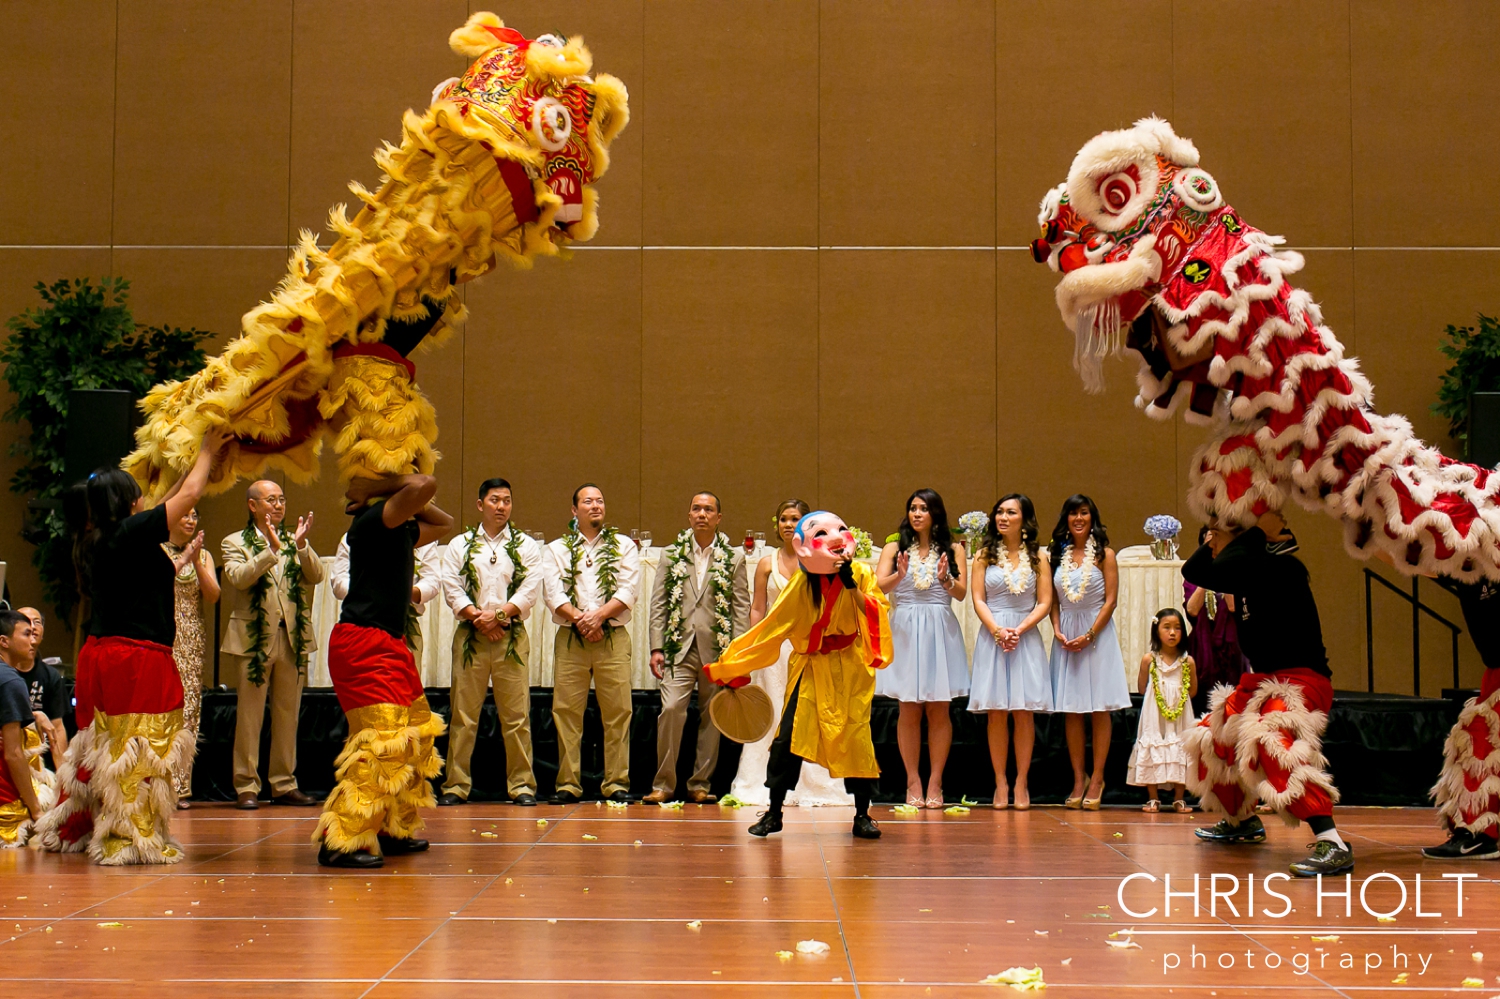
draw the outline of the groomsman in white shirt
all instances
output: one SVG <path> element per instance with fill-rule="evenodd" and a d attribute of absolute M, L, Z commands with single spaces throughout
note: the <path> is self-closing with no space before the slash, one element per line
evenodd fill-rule
<path fill-rule="evenodd" d="M 603 722 L 605 773 L 601 790 L 604 800 L 629 803 L 629 737 L 632 714 L 631 641 L 627 628 L 637 596 L 641 575 L 639 551 L 633 541 L 605 523 L 605 502 L 601 490 L 590 482 L 575 490 L 571 506 L 576 528 L 548 545 L 545 599 L 556 623 L 553 717 L 558 741 L 559 769 L 552 803 L 575 804 L 581 797 L 580 763 L 582 720 L 592 678 Z"/>
<path fill-rule="evenodd" d="M 481 483 L 476 504 L 481 523 L 448 542 L 442 572 L 444 596 L 457 622 L 452 651 L 451 715 L 446 776 L 437 804 L 446 807 L 466 802 L 473 788 L 470 767 L 478 722 L 487 690 L 492 682 L 506 758 L 508 792 L 515 805 L 537 805 L 529 720 L 530 704 L 529 642 L 525 621 L 542 591 L 545 575 L 542 546 L 510 523 L 513 499 L 510 484 L 503 478 L 490 478 Z"/>
<path fill-rule="evenodd" d="M 433 542 L 414 550 L 415 568 L 412 592 L 412 609 L 409 615 L 406 643 L 413 654 L 419 674 L 422 670 L 423 644 L 421 620 L 429 603 L 439 594 L 441 587 L 441 562 L 438 551 L 439 543 Z M 350 556 L 347 533 L 340 539 L 329 577 L 330 586 L 336 598 L 342 602 L 349 592 L 349 564 Z"/>

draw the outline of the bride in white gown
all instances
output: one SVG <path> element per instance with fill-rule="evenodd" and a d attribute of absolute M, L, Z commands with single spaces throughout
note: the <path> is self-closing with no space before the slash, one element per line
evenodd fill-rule
<path fill-rule="evenodd" d="M 810 508 L 799 499 L 782 502 L 775 519 L 782 547 L 763 556 L 756 567 L 750 622 L 752 627 L 762 619 L 799 567 L 791 542 L 798 521 Z M 769 791 L 765 785 L 770 743 L 776 730 L 774 725 L 764 738 L 743 748 L 738 769 L 731 790 L 733 796 L 750 805 L 769 806 Z M 806 806 L 853 806 L 853 797 L 844 788 L 842 780 L 833 779 L 825 767 L 804 761 L 798 786 L 788 794 L 784 804 Z M 778 725 L 780 712 L 785 700 L 789 657 L 792 647 L 790 642 L 784 642 L 778 664 L 752 673 L 750 683 L 764 687 L 776 707 Z"/>

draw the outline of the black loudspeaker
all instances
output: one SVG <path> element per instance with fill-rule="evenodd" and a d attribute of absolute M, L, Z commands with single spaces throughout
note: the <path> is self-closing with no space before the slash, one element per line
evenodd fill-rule
<path fill-rule="evenodd" d="M 83 479 L 100 467 L 115 467 L 134 449 L 135 401 L 131 392 L 123 390 L 72 390 L 70 394 L 65 446 L 65 483 L 70 485 Z"/>
<path fill-rule="evenodd" d="M 1470 462 L 1485 468 L 1493 468 L 1500 464 L 1500 392 L 1475 392 L 1470 398 L 1468 441 Z"/>

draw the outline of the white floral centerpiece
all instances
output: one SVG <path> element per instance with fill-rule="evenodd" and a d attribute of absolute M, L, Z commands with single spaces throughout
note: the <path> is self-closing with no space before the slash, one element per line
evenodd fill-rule
<path fill-rule="evenodd" d="M 1153 540 L 1151 547 L 1153 557 L 1163 560 L 1174 559 L 1178 557 L 1176 538 L 1182 529 L 1181 523 L 1170 515 L 1161 514 L 1149 517 L 1145 522 L 1144 530 Z"/>
<path fill-rule="evenodd" d="M 966 547 L 969 557 L 973 557 L 982 543 L 989 517 L 982 511 L 975 510 L 966 513 L 959 517 L 958 522 L 959 531 L 964 537 Z"/>

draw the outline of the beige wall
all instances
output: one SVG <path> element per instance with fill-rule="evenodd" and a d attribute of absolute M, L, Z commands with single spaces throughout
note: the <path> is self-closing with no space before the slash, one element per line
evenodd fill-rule
<path fill-rule="evenodd" d="M 1494 162 L 1500 159 L 1500 24 L 1490 3 L 1309 0 L 1248 4 L 1159 0 L 1025 3 L 990 0 L 822 2 L 344 0 L 67 0 L 8 4 L 0 40 L 0 145 L 7 151 L 0 211 L 0 317 L 33 303 L 35 280 L 112 273 L 129 277 L 137 318 L 229 333 L 278 280 L 295 230 L 319 226 L 349 179 L 376 180 L 369 152 L 461 64 L 444 40 L 471 10 L 490 7 L 523 32 L 582 32 L 603 69 L 627 81 L 634 120 L 615 146 L 597 242 L 570 261 L 490 277 L 469 288 L 467 333 L 418 363 L 440 415 L 444 504 L 468 512 L 479 479 L 501 473 L 516 483 L 518 523 L 557 533 L 577 482 L 599 480 L 619 526 L 675 531 L 694 488 L 720 491 L 732 535 L 767 526 L 776 501 L 797 494 L 883 536 L 913 487 L 934 485 L 957 516 L 1015 488 L 1031 494 L 1049 523 L 1068 492 L 1091 492 L 1119 544 L 1138 543 L 1147 514 L 1185 511 L 1186 462 L 1200 431 L 1146 420 L 1132 408 L 1132 366 L 1111 363 L 1106 396 L 1083 395 L 1052 299 L 1053 276 L 1029 260 L 1037 203 L 1088 137 L 1154 111 L 1173 121 L 1247 220 L 1307 252 L 1303 282 L 1376 382 L 1379 407 L 1408 414 L 1428 439 L 1449 443 L 1428 410 L 1444 363 L 1436 348 L 1442 327 L 1500 307 Z M 1296 521 L 1317 586 L 1339 686 L 1363 687 L 1365 646 L 1360 568 L 1342 554 L 1333 522 L 1306 514 Z M 1409 625 L 1396 597 L 1383 594 L 1377 640 L 1380 689 L 1410 691 Z M 317 546 L 330 550 L 344 526 L 331 473 L 313 489 L 291 488 L 293 507 L 318 511 Z M 37 585 L 16 530 L 20 500 L 0 497 L 13 594 L 33 600 Z M 1446 683 L 1446 637 L 1429 627 L 1427 693 Z M 240 524 L 240 501 L 221 497 L 204 508 L 213 537 Z M 1479 664 L 1465 640 L 1465 682 L 1477 683 Z M 1457 615 L 1452 600 L 1428 586 L 1439 609 Z"/>

